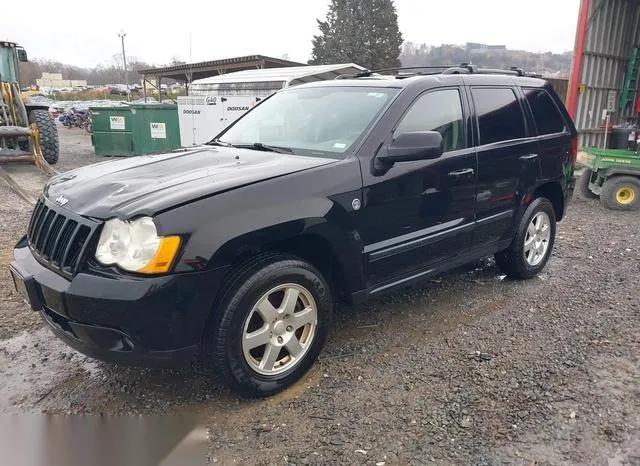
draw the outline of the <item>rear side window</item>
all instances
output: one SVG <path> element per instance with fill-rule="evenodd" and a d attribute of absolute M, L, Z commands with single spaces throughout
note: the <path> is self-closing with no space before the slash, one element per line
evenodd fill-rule
<path fill-rule="evenodd" d="M 479 141 L 480 145 L 488 144 L 496 142 L 522 138 L 526 136 L 523 112 L 515 94 L 511 88 L 473 88 L 472 93 L 477 115 L 479 131 Z"/>
<path fill-rule="evenodd" d="M 528 103 L 532 111 L 537 129 L 539 135 L 561 133 L 566 130 L 566 125 L 557 107 L 550 96 L 545 90 L 528 88 L 524 90 Z"/>

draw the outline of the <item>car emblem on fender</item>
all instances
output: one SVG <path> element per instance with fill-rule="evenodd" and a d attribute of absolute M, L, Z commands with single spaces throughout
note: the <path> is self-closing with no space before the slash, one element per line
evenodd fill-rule
<path fill-rule="evenodd" d="M 62 206 L 64 206 L 69 200 L 63 196 L 61 195 L 55 199 L 55 203 L 56 202 Z"/>

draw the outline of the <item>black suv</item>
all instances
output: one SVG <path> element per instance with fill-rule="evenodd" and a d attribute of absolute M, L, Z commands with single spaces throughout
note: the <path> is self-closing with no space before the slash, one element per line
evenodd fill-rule
<path fill-rule="evenodd" d="M 560 99 L 547 82 L 518 71 L 477 70 L 471 67 L 457 67 L 426 75 L 382 76 L 371 73 L 286 88 L 265 99 L 204 146 L 98 164 L 57 175 L 46 185 L 34 211 L 26 234 L 16 246 L 11 269 L 16 286 L 58 337 L 88 356 L 134 365 L 188 361 L 197 354 L 210 358 L 231 387 L 245 396 L 271 395 L 296 381 L 312 366 L 325 342 L 335 301 L 359 302 L 493 254 L 500 268 L 512 278 L 530 278 L 544 267 L 552 251 L 557 221 L 562 219 L 573 190 L 577 132 Z"/>

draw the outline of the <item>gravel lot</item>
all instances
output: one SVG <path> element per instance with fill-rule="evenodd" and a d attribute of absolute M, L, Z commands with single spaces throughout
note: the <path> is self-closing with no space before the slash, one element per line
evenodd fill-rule
<path fill-rule="evenodd" d="M 31 208 L 28 204 L 0 183 L 0 319 L 0 412 L 99 413 L 202 413 L 210 419 L 210 461 L 220 464 L 507 464 L 640 464 L 640 229 L 640 215 L 607 211 L 598 202 L 574 198 L 565 221 L 560 223 L 554 254 L 542 276 L 526 282 L 505 280 L 490 259 L 436 278 L 424 285 L 359 306 L 340 309 L 328 344 L 315 368 L 296 386 L 267 400 L 244 401 L 220 387 L 206 365 L 172 371 L 123 368 L 85 358 L 56 340 L 16 295 L 6 271 L 13 245 L 25 230 Z M 60 127 L 62 152 L 58 171 L 96 161 L 87 133 Z"/>

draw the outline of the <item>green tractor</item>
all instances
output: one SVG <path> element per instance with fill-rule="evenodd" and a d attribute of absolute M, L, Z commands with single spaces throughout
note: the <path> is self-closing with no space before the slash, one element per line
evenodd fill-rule
<path fill-rule="evenodd" d="M 12 42 L 0 41 L 0 163 L 15 162 L 33 162 L 46 172 L 47 165 L 56 163 L 59 156 L 59 144 L 57 128 L 53 119 L 48 111 L 48 105 L 37 101 L 27 96 L 21 96 L 19 85 L 19 62 L 27 62 L 27 54 L 23 48 Z"/>
<path fill-rule="evenodd" d="M 577 163 L 584 167 L 584 171 L 577 183 L 577 190 L 586 198 L 598 198 L 605 207 L 615 210 L 640 210 L 640 156 L 637 151 L 617 149 L 602 149 L 583 147 L 578 154 Z"/>

